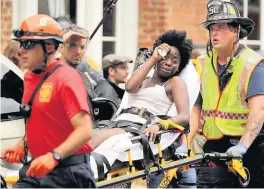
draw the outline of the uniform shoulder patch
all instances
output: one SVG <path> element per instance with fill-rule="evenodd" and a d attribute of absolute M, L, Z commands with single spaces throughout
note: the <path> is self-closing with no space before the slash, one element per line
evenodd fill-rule
<path fill-rule="evenodd" d="M 41 86 L 39 96 L 39 102 L 43 102 L 45 103 L 49 102 L 51 97 L 53 85 L 52 83 L 45 83 Z"/>

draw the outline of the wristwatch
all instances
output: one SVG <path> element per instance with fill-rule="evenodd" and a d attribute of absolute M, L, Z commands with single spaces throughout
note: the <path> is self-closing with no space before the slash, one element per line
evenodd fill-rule
<path fill-rule="evenodd" d="M 52 151 L 54 152 L 50 152 L 52 153 L 55 160 L 59 162 L 61 160 L 61 156 L 60 153 L 59 153 L 55 151 Z"/>

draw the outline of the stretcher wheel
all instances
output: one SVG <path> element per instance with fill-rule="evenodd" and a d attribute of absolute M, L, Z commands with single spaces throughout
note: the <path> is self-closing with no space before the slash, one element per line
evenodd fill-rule
<path fill-rule="evenodd" d="M 246 180 L 239 175 L 238 180 L 241 187 L 245 188 L 249 185 L 250 181 L 250 175 L 249 170 L 245 167 L 244 166 L 245 173 L 246 171 L 247 179 Z"/>

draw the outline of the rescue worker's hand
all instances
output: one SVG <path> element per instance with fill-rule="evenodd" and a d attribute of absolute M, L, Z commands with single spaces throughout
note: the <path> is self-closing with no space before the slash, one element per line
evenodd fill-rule
<path fill-rule="evenodd" d="M 169 45 L 165 43 L 162 44 L 155 48 L 153 53 L 152 56 L 156 61 L 160 61 L 161 60 L 166 59 L 168 52 L 169 54 L 170 49 L 171 49 Z M 160 52 L 160 53 L 158 52 L 159 50 Z"/>
<path fill-rule="evenodd" d="M 244 155 L 247 151 L 248 149 L 244 144 L 240 143 L 235 146 L 230 147 L 227 151 L 228 154 L 237 155 Z"/>
<path fill-rule="evenodd" d="M 23 159 L 25 154 L 24 148 L 21 144 L 17 144 L 14 146 L 10 147 L 6 149 L 2 152 L 2 158 L 6 160 L 6 162 L 11 163 L 21 163 L 21 159 Z"/>
<path fill-rule="evenodd" d="M 154 125 L 150 126 L 151 127 L 145 129 L 143 132 L 145 135 L 149 137 L 149 141 L 155 141 L 157 133 L 160 129 L 161 128 L 157 125 Z"/>
<path fill-rule="evenodd" d="M 44 176 L 52 171 L 58 164 L 58 162 L 54 159 L 53 154 L 49 152 L 50 153 L 48 153 L 37 158 L 32 161 L 28 170 L 26 174 L 26 176 L 36 177 L 39 178 Z"/>

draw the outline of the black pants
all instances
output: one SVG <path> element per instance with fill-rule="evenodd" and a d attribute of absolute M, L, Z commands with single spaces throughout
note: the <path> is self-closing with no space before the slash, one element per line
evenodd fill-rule
<path fill-rule="evenodd" d="M 243 157 L 243 165 L 249 169 L 251 179 L 250 183 L 248 187 L 264 188 L 264 136 L 258 136 L 254 142 Z M 238 178 L 233 173 L 229 172 L 226 165 L 222 164 L 216 166 L 216 168 L 210 168 L 200 169 L 197 171 L 198 175 L 198 179 L 197 183 L 198 187 L 203 188 L 209 188 L 214 187 L 212 188 L 231 187 L 241 187 L 238 182 Z M 239 142 L 239 138 L 229 137 L 224 137 L 223 139 L 215 141 L 207 141 L 204 146 L 204 152 L 210 153 L 211 152 L 219 152 L 223 153 L 227 151 L 228 148 L 236 144 L 235 141 Z"/>
<path fill-rule="evenodd" d="M 30 165 L 24 165 L 19 172 L 19 179 L 16 184 L 15 182 L 14 188 L 96 188 L 96 185 L 92 170 L 91 169 L 89 160 L 87 157 L 87 161 L 79 161 L 78 163 L 71 161 L 71 157 L 64 160 L 50 173 L 43 177 L 39 178 L 32 177 L 28 177 L 27 178 L 26 173 Z M 85 155 L 79 155 L 80 157 Z M 76 155 L 74 159 L 76 160 Z"/>

